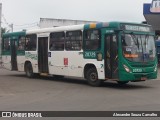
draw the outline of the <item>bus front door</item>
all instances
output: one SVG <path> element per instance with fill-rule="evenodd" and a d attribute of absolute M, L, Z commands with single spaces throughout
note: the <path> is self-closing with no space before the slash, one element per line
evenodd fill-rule
<path fill-rule="evenodd" d="M 117 79 L 118 77 L 118 49 L 117 38 L 115 34 L 108 34 L 106 35 L 105 36 L 105 77 L 108 79 Z"/>
<path fill-rule="evenodd" d="M 18 70 L 17 63 L 17 39 L 12 39 L 10 40 L 11 46 L 11 70 Z"/>
<path fill-rule="evenodd" d="M 48 67 L 48 37 L 39 37 L 38 40 L 38 65 L 39 73 L 48 73 L 49 72 Z"/>

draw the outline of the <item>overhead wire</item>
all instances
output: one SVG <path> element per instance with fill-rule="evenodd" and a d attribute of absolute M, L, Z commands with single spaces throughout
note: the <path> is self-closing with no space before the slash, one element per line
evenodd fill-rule
<path fill-rule="evenodd" d="M 34 22 L 32 23 L 25 24 L 21 24 L 17 25 L 19 24 L 14 24 L 14 26 L 14 28 L 19 29 L 26 29 L 27 27 L 27 29 L 35 27 L 38 27 L 38 22 Z M 3 13 L 2 16 L 4 22 L 1 23 L 4 23 L 7 27 L 7 29 L 8 27 L 11 31 L 12 27 L 11 25 L 13 25 L 13 24 L 10 24 L 8 23 Z"/>
<path fill-rule="evenodd" d="M 2 19 L 3 21 L 1 21 L 3 25 L 3 23 L 6 25 L 7 28 L 11 29 L 11 24 L 8 23 L 5 17 L 4 17 L 4 14 L 2 14 Z M 3 22 L 4 21 L 4 22 Z"/>

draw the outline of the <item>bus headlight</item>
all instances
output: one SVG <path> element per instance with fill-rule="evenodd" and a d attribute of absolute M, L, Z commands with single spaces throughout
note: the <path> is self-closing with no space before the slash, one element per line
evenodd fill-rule
<path fill-rule="evenodd" d="M 123 66 L 126 71 L 127 72 L 131 72 L 129 68 L 125 65 L 123 63 Z"/>
<path fill-rule="evenodd" d="M 157 63 L 154 70 L 155 73 L 157 70 Z"/>

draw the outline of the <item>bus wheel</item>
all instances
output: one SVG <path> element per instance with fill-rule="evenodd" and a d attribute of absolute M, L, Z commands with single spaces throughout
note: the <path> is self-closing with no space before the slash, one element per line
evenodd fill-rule
<path fill-rule="evenodd" d="M 86 74 L 86 77 L 89 85 L 97 87 L 101 85 L 101 80 L 98 79 L 98 77 L 97 70 L 94 68 L 92 68 L 88 70 Z"/>
<path fill-rule="evenodd" d="M 118 84 L 121 85 L 127 84 L 129 81 L 117 81 Z"/>
<path fill-rule="evenodd" d="M 31 63 L 28 63 L 25 67 L 26 76 L 30 78 L 32 78 L 34 76 L 33 69 Z"/>

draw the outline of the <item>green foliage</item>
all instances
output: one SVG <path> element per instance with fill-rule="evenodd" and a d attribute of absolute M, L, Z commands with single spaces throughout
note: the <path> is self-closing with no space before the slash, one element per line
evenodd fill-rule
<path fill-rule="evenodd" d="M 1 35 L 3 35 L 5 33 L 10 32 L 6 30 L 8 29 L 2 27 L 1 30 Z"/>

